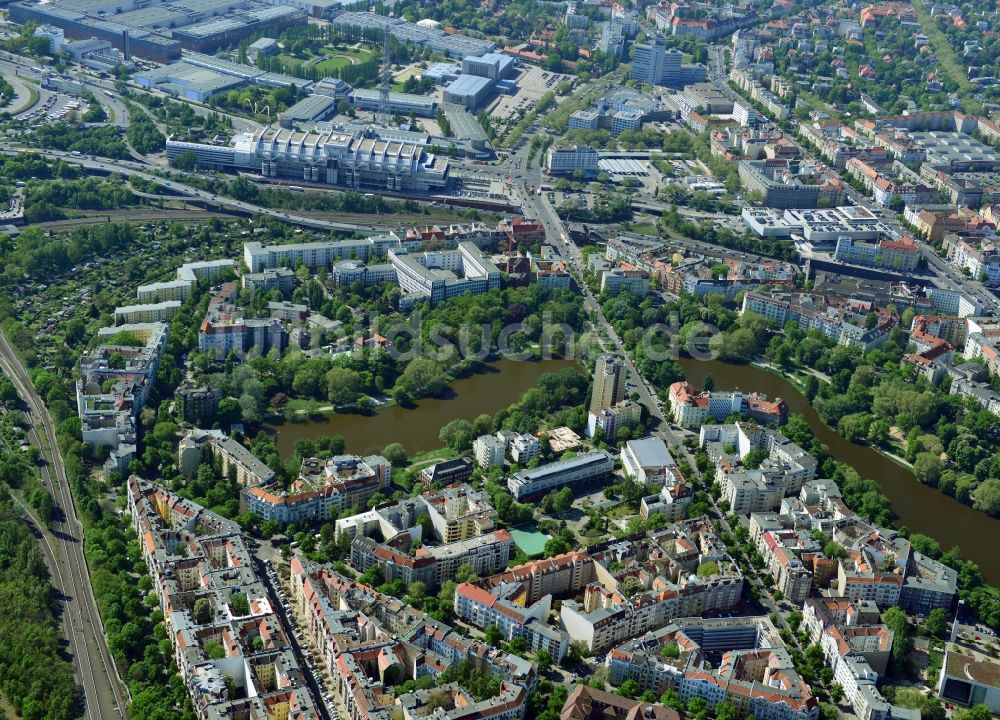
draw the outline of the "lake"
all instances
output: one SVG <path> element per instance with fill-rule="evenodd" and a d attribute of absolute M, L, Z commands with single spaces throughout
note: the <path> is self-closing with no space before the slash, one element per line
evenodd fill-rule
<path fill-rule="evenodd" d="M 446 397 L 421 399 L 412 407 L 391 405 L 378 409 L 370 415 L 330 413 L 321 419 L 302 422 L 285 422 L 272 427 L 279 452 L 284 458 L 292 455 L 294 442 L 302 437 L 312 439 L 332 435 L 341 435 L 345 439 L 347 451 L 358 454 L 377 452 L 390 443 L 399 442 L 411 456 L 441 447 L 438 435 L 441 427 L 458 418 L 473 420 L 480 414 L 493 414 L 517 401 L 529 390 L 535 387 L 541 375 L 580 365 L 575 359 L 549 359 L 534 361 L 521 361 L 505 358 L 488 364 L 488 371 L 457 379 L 451 383 Z"/>

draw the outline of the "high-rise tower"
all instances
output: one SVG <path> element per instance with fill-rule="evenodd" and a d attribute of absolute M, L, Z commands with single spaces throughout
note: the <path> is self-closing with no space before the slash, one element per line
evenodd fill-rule
<path fill-rule="evenodd" d="M 594 382 L 593 393 L 590 406 L 590 411 L 596 413 L 614 406 L 625 398 L 625 382 L 626 370 L 622 359 L 612 354 L 605 354 L 597 358 L 594 374 Z"/>

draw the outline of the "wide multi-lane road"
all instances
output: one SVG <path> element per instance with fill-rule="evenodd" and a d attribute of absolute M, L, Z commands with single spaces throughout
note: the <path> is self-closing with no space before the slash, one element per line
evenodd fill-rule
<path fill-rule="evenodd" d="M 4 336 L 0 333 L 0 371 L 11 380 L 25 404 L 25 417 L 30 425 L 29 440 L 39 447 L 43 461 L 41 469 L 42 480 L 52 493 L 55 510 L 51 538 L 45 537 L 46 550 L 55 566 L 52 579 L 63 600 L 63 618 L 76 675 L 83 691 L 84 717 L 94 720 L 113 720 L 126 717 L 128 699 L 108 648 L 106 637 L 94 596 L 83 548 L 83 528 L 78 518 L 51 419 L 19 359 Z"/>

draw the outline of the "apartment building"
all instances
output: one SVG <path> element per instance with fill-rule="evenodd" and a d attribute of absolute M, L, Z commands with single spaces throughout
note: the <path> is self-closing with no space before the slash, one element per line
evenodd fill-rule
<path fill-rule="evenodd" d="M 251 273 L 258 273 L 270 268 L 296 268 L 300 263 L 313 270 L 323 267 L 330 268 L 336 260 L 355 259 L 367 262 L 370 258 L 385 257 L 389 249 L 403 247 L 399 237 L 393 233 L 359 239 L 336 240 L 276 245 L 264 245 L 257 241 L 244 243 L 244 262 Z"/>
<path fill-rule="evenodd" d="M 885 342 L 897 321 L 894 315 L 871 304 L 850 302 L 838 305 L 828 304 L 823 297 L 804 293 L 778 293 L 768 294 L 748 292 L 744 297 L 741 313 L 753 312 L 782 326 L 789 322 L 793 322 L 805 331 L 816 329 L 841 344 L 850 347 L 857 347 L 867 351 L 877 347 Z M 879 320 L 873 328 L 866 328 L 867 312 L 876 312 Z"/>
<path fill-rule="evenodd" d="M 208 443 L 208 448 L 215 459 L 221 463 L 222 473 L 227 476 L 234 475 L 236 483 L 243 487 L 249 487 L 268 484 L 274 480 L 275 474 L 265 463 L 254 456 L 249 449 L 231 437 L 225 437 L 221 439 L 215 439 Z"/>
<path fill-rule="evenodd" d="M 926 616 L 934 607 L 950 608 L 957 590 L 957 573 L 946 565 L 916 551 L 906 539 L 892 531 L 857 521 L 839 524 L 831 537 L 847 549 L 847 557 L 840 560 L 836 580 L 836 589 L 839 596 L 864 601 L 870 601 L 881 607 L 897 605 L 907 612 Z"/>
<path fill-rule="evenodd" d="M 843 597 L 807 599 L 803 609 L 803 627 L 813 643 L 819 644 L 838 684 L 844 689 L 845 698 L 850 702 L 856 716 L 861 720 L 919 720 L 921 711 L 894 705 L 885 700 L 875 684 L 887 668 L 893 640 L 893 632 L 881 623 L 879 606 L 869 601 L 857 601 Z"/>
<path fill-rule="evenodd" d="M 501 632 L 503 637 L 509 641 L 516 637 L 523 638 L 534 653 L 543 649 L 559 662 L 568 652 L 569 638 L 564 631 L 546 624 L 547 617 L 551 609 L 551 595 L 547 595 L 532 604 L 525 605 L 523 599 L 524 589 L 519 583 L 500 588 L 494 593 L 478 584 L 462 583 L 456 589 L 454 607 L 456 616 L 475 626 L 483 628 L 495 625 Z"/>
<path fill-rule="evenodd" d="M 759 423 L 770 425 L 779 425 L 787 421 L 788 407 L 780 397 L 771 402 L 761 393 L 745 394 L 739 391 L 699 391 L 684 380 L 671 384 L 668 394 L 673 422 L 681 427 L 693 429 L 701 426 L 711 418 L 717 422 L 723 422 L 732 415 L 738 414 Z"/>
<path fill-rule="evenodd" d="M 839 261 L 900 272 L 914 272 L 920 264 L 921 254 L 916 242 L 910 236 L 903 236 L 898 239 L 883 237 L 875 241 L 855 240 L 849 237 L 838 238 L 833 257 Z"/>
<path fill-rule="evenodd" d="M 662 515 L 667 522 L 674 522 L 684 519 L 687 514 L 687 508 L 693 500 L 694 492 L 691 486 L 684 479 L 673 483 L 667 483 L 660 488 L 659 493 L 642 497 L 640 504 L 640 514 L 645 520 L 655 515 Z"/>
<path fill-rule="evenodd" d="M 593 380 L 593 389 L 590 406 L 590 411 L 595 412 L 612 407 L 624 400 L 627 371 L 623 359 L 614 354 L 602 354 L 596 359 Z"/>
<path fill-rule="evenodd" d="M 507 481 L 507 487 L 516 501 L 521 502 L 540 498 L 549 492 L 566 486 L 577 488 L 602 481 L 609 477 L 614 467 L 613 457 L 606 450 L 597 450 L 560 460 L 533 468 L 522 470 L 509 477 Z"/>
<path fill-rule="evenodd" d="M 257 720 L 289 716 L 289 708 L 294 706 L 296 719 L 319 720 L 320 714 L 290 641 L 290 631 L 272 607 L 268 589 L 255 572 L 255 564 L 238 525 L 160 487 L 133 476 L 128 479 L 128 513 L 140 541 L 174 654 L 173 658 L 199 720 Z M 209 621 L 193 612 L 193 608 L 206 602 L 211 611 Z M 223 657 L 215 655 L 219 647 Z"/>
<path fill-rule="evenodd" d="M 123 472 L 134 457 L 136 450 L 136 422 L 152 389 L 169 333 L 169 325 L 157 322 L 124 325 L 99 329 L 98 335 L 102 342 L 97 347 L 83 355 L 80 360 L 81 377 L 76 382 L 76 398 L 78 415 L 81 422 L 81 440 L 99 447 L 109 447 L 112 451 L 102 470 Z"/>
<path fill-rule="evenodd" d="M 479 467 L 486 468 L 497 466 L 502 466 L 506 453 L 506 443 L 497 435 L 481 435 L 473 443 L 473 455 Z"/>
<path fill-rule="evenodd" d="M 716 465 L 716 481 L 720 483 L 724 502 L 733 513 L 746 514 L 777 509 L 785 495 L 798 494 L 804 483 L 814 479 L 817 465 L 815 458 L 777 431 L 746 423 L 736 423 L 727 425 L 703 425 L 699 434 L 699 442 Z M 767 452 L 767 456 L 757 468 L 746 468 L 740 463 L 754 450 Z"/>
<path fill-rule="evenodd" d="M 785 598 L 794 604 L 800 604 L 808 597 L 813 584 L 812 559 L 822 555 L 822 548 L 810 534 L 793 529 L 782 530 L 772 529 L 763 532 L 759 546 L 763 548 L 762 555 L 777 589 L 781 590 Z"/>
<path fill-rule="evenodd" d="M 240 493 L 240 511 L 253 513 L 265 521 L 272 520 L 282 523 L 321 521 L 342 510 L 361 506 L 375 494 L 386 490 L 391 485 L 391 465 L 384 457 L 376 455 L 362 457 L 351 455 L 339 455 L 324 461 L 313 458 L 303 459 L 298 478 L 287 490 L 272 481 L 247 485 Z"/>
<path fill-rule="evenodd" d="M 174 395 L 175 408 L 179 416 L 186 422 L 196 424 L 215 415 L 218 405 L 222 398 L 221 391 L 208 385 L 204 386 L 197 386 L 184 382 L 176 389 Z"/>
<path fill-rule="evenodd" d="M 766 115 L 777 121 L 785 120 L 789 114 L 789 107 L 781 102 L 779 98 L 761 84 L 752 73 L 745 69 L 733 68 L 730 72 L 729 79 L 745 94 L 762 106 Z"/>
<path fill-rule="evenodd" d="M 635 269 L 612 268 L 601 272 L 600 291 L 615 294 L 625 291 L 637 298 L 644 298 L 649 293 L 649 273 L 643 270 Z"/>
<path fill-rule="evenodd" d="M 640 405 L 630 400 L 624 400 L 609 408 L 606 408 L 596 412 L 592 410 L 588 415 L 588 422 L 587 433 L 588 437 L 594 437 L 597 431 L 601 432 L 604 438 L 613 442 L 617 437 L 618 432 L 625 427 L 635 427 L 640 423 L 642 414 Z"/>
<path fill-rule="evenodd" d="M 988 241 L 977 235 L 966 233 L 955 233 L 946 235 L 943 242 L 947 258 L 955 267 L 968 272 L 971 277 L 982 280 L 986 285 L 1000 285 L 1000 251 L 992 241 Z"/>
<path fill-rule="evenodd" d="M 819 703 L 799 674 L 776 629 L 766 616 L 726 619 L 679 618 L 666 625 L 617 647 L 609 655 L 610 682 L 618 686 L 630 679 L 635 681 L 643 691 L 649 691 L 658 696 L 667 690 L 675 690 L 685 703 L 696 697 L 704 698 L 710 710 L 723 701 L 731 703 L 748 716 L 769 720 L 816 720 L 819 716 Z M 663 650 L 668 647 L 677 650 L 678 657 L 672 658 Z M 722 659 L 716 664 L 707 662 L 709 656 Z"/>
<path fill-rule="evenodd" d="M 262 354 L 269 352 L 272 348 L 282 351 L 288 346 L 288 333 L 281 321 L 276 318 L 245 318 L 241 309 L 233 304 L 237 288 L 235 283 L 224 283 L 210 302 L 203 320 L 198 329 L 198 344 L 200 352 L 209 354 L 219 359 L 226 358 L 231 351 L 242 357 L 251 350 L 256 350 Z"/>
<path fill-rule="evenodd" d="M 572 641 L 583 641 L 592 652 L 600 653 L 624 641 L 661 627 L 673 618 L 730 611 L 740 606 L 744 579 L 741 572 L 726 552 L 711 526 L 692 521 L 671 526 L 634 541 L 657 557 L 666 559 L 670 571 L 662 574 L 639 560 L 626 561 L 624 570 L 609 572 L 597 557 L 596 580 L 585 587 L 583 603 L 567 598 L 561 602 L 560 619 Z M 622 585 L 629 577 L 640 581 L 642 589 L 630 597 L 621 592 Z M 696 574 L 696 569 L 714 567 L 711 573 Z"/>
<path fill-rule="evenodd" d="M 412 254 L 401 248 L 390 249 L 388 253 L 389 263 L 395 271 L 403 295 L 400 299 L 400 308 L 410 307 L 414 303 L 425 299 L 433 305 L 453 297 L 464 294 L 482 294 L 501 286 L 501 272 L 472 242 L 460 242 L 456 251 L 436 251 Z"/>
<path fill-rule="evenodd" d="M 338 574 L 330 565 L 321 566 L 295 556 L 291 563 L 291 599 L 300 626 L 317 649 L 329 674 L 336 679 L 334 694 L 353 720 L 389 720 L 393 718 L 430 715 L 441 720 L 522 720 L 528 696 L 537 686 L 537 671 L 533 663 L 472 640 L 422 612 Z M 500 681 L 498 694 L 479 702 L 454 683 L 439 684 L 434 690 L 398 691 L 397 686 L 407 680 L 440 676 L 450 665 L 471 658 L 480 670 Z M 434 705 L 445 698 L 445 706 Z"/>
<path fill-rule="evenodd" d="M 515 552 L 512 536 L 505 530 L 495 530 L 488 533 L 437 546 L 424 546 L 411 554 L 369 537 L 358 535 L 351 542 L 351 565 L 363 572 L 374 566 L 378 566 L 387 582 L 401 579 L 408 585 L 417 581 L 424 582 L 430 592 L 436 591 L 444 582 L 453 579 L 460 566 L 467 564 L 472 566 L 478 575 L 491 575 L 506 567 Z"/>
<path fill-rule="evenodd" d="M 649 720 L 681 720 L 681 715 L 676 711 L 660 703 L 650 703 L 629 699 L 616 694 L 595 689 L 583 684 L 578 684 L 568 696 L 561 714 L 561 720 L 630 720 L 634 718 L 649 718 Z"/>
<path fill-rule="evenodd" d="M 289 295 L 293 290 L 296 283 L 296 277 L 293 269 L 285 267 L 266 268 L 260 272 L 253 273 L 249 272 L 241 274 L 241 288 L 254 292 L 270 292 L 277 289 L 282 295 Z"/>
<path fill-rule="evenodd" d="M 236 269 L 236 262 L 230 259 L 214 260 L 193 262 L 184 264 L 176 270 L 176 280 L 149 284 L 139 286 L 137 290 L 137 300 L 141 303 L 157 303 L 167 301 L 184 301 L 191 296 L 198 281 L 210 285 Z"/>
<path fill-rule="evenodd" d="M 582 550 L 568 553 L 514 567 L 488 578 L 471 583 L 460 584 L 456 591 L 454 611 L 458 617 L 480 628 L 497 625 L 507 639 L 523 636 L 533 648 L 546 648 L 553 658 L 560 660 L 568 652 L 569 636 L 564 632 L 545 623 L 551 609 L 552 595 L 571 596 L 580 592 L 595 578 L 596 565 L 588 553 Z"/>
<path fill-rule="evenodd" d="M 157 303 L 123 306 L 115 307 L 115 325 L 148 323 L 157 322 L 169 322 L 179 311 L 182 303 L 178 300 L 168 300 Z"/>

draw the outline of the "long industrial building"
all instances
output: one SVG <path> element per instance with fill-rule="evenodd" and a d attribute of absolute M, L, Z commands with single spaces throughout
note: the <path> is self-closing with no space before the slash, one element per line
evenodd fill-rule
<path fill-rule="evenodd" d="M 307 22 L 306 14 L 298 8 L 275 1 L 239 0 L 177 0 L 152 4 L 143 0 L 53 0 L 49 2 L 24 0 L 7 5 L 12 21 L 19 23 L 31 22 L 61 28 L 67 38 L 78 39 L 96 38 L 110 43 L 128 58 L 133 55 L 164 63 L 179 59 L 182 49 L 203 52 L 214 52 L 218 48 L 236 44 L 244 38 L 257 34 L 277 34 L 286 27 Z"/>
<path fill-rule="evenodd" d="M 237 134 L 228 145 L 183 142 L 168 138 L 166 148 L 167 157 L 172 160 L 182 153 L 193 152 L 200 168 L 207 169 L 238 170 L 256 170 L 266 177 L 281 177 L 356 189 L 422 192 L 443 190 L 449 184 L 449 159 L 428 152 L 422 147 L 410 143 L 380 139 L 374 132 L 362 130 L 352 131 L 332 130 L 321 133 L 306 133 L 282 129 L 263 128 L 253 133 Z"/>

